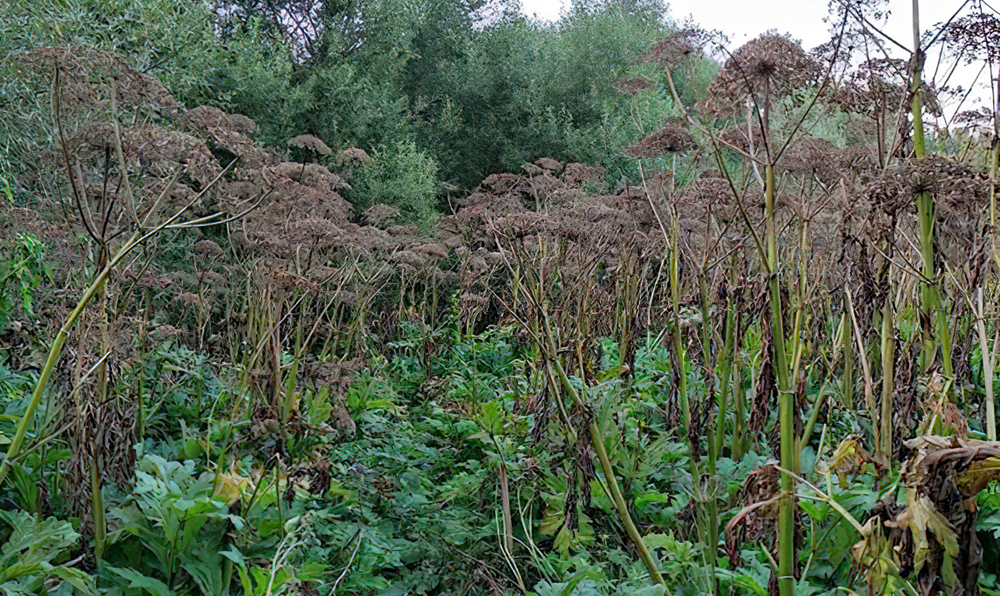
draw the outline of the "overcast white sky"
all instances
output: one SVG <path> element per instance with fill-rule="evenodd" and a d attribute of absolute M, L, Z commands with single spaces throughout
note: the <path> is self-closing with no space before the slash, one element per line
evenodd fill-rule
<path fill-rule="evenodd" d="M 740 44 L 772 28 L 782 33 L 791 33 L 809 48 L 828 40 L 827 25 L 824 20 L 828 13 L 828 0 L 670 0 L 670 15 L 678 22 L 691 15 L 698 24 L 708 29 L 717 29 L 731 36 L 734 43 Z M 901 42 L 909 42 L 910 32 L 911 0 L 889 0 L 891 15 L 888 25 L 888 32 Z M 964 0 L 923 0 L 920 4 L 922 28 L 926 29 L 938 22 L 946 21 L 962 4 Z M 557 19 L 561 10 L 570 0 L 522 0 L 522 8 L 526 14 L 547 20 Z"/>
<path fill-rule="evenodd" d="M 770 29 L 776 29 L 780 33 L 789 33 L 801 40 L 807 50 L 829 40 L 828 24 L 824 20 L 828 14 L 828 0 L 669 0 L 669 14 L 675 21 L 681 21 L 690 16 L 698 25 L 711 30 L 717 29 L 731 38 L 734 48 Z M 911 0 L 889 0 L 890 16 L 884 30 L 891 36 L 908 47 L 912 45 Z M 937 24 L 948 20 L 962 4 L 964 0 L 923 0 L 920 4 L 921 29 L 926 30 Z M 555 20 L 570 0 L 522 0 L 522 9 L 527 15 L 546 20 Z M 989 78 L 984 74 L 976 86 L 979 91 L 975 94 L 989 102 Z M 952 84 L 963 84 L 967 88 L 978 71 L 978 67 L 960 81 L 953 79 Z M 958 74 L 966 74 L 969 69 L 962 69 Z M 962 109 L 973 107 L 967 103 Z M 933 68 L 929 58 L 928 68 Z"/>

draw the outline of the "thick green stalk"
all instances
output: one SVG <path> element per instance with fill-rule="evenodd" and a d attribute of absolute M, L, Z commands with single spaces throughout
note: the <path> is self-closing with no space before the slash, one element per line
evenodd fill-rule
<path fill-rule="evenodd" d="M 732 458 L 737 461 L 742 459 L 746 445 L 747 412 L 746 399 L 741 371 L 740 348 L 742 341 L 742 336 L 738 327 L 741 322 L 740 314 L 737 304 L 733 303 L 728 308 L 732 315 L 732 319 L 730 327 L 732 334 L 731 338 L 727 337 L 726 343 L 732 347 L 729 353 L 730 372 L 728 376 L 732 377 L 731 383 L 734 403 L 733 407 L 734 413 L 733 447 Z M 737 271 L 735 255 L 732 260 L 733 266 L 732 271 Z"/>
<path fill-rule="evenodd" d="M 986 397 L 987 437 L 989 441 L 996 441 L 995 401 L 994 396 L 994 353 L 988 344 L 986 330 L 983 288 L 979 286 L 977 290 L 976 303 L 976 324 L 980 345 L 984 382 Z"/>
<path fill-rule="evenodd" d="M 713 324 L 711 320 L 711 309 L 709 291 L 706 272 L 703 269 L 698 276 L 699 285 L 701 316 L 702 318 L 700 327 L 702 347 L 702 364 L 707 374 L 714 370 L 712 359 L 712 354 L 711 345 L 713 330 Z"/>
<path fill-rule="evenodd" d="M 920 192 L 915 199 L 918 212 L 923 281 L 922 296 L 922 312 L 923 342 L 922 365 L 926 372 L 932 365 L 940 342 L 942 370 L 947 379 L 953 377 L 951 350 L 951 334 L 946 314 L 942 308 L 940 296 L 936 283 L 934 232 L 936 218 L 934 201 L 930 192 Z M 912 133 L 914 153 L 919 160 L 926 155 L 925 131 L 922 114 L 923 108 L 923 82 L 922 78 L 925 54 L 921 46 L 919 20 L 919 0 L 912 0 L 912 22 L 914 49 L 910 65 L 910 78 Z M 936 323 L 936 336 L 930 327 Z"/>
<path fill-rule="evenodd" d="M 807 219 L 802 219 L 800 233 L 799 276 L 792 336 L 790 336 L 792 361 L 790 365 L 793 379 L 798 379 L 802 359 L 804 344 L 800 341 L 803 327 L 807 320 L 807 290 L 809 281 L 808 277 L 809 223 Z"/>
<path fill-rule="evenodd" d="M 799 379 L 804 347 L 802 336 L 803 327 L 807 324 L 808 272 L 807 268 L 809 249 L 809 219 L 803 218 L 801 222 L 800 234 L 799 277 L 793 327 L 793 331 L 789 339 L 791 345 L 787 347 L 792 358 L 788 366 L 790 371 L 789 388 L 794 384 L 792 380 Z M 802 437 L 792 439 L 797 442 L 793 452 L 795 458 L 794 469 L 797 473 L 800 468 L 800 459 L 801 449 L 797 447 L 799 442 L 803 443 L 807 440 L 804 433 Z M 818 409 L 822 404 L 821 396 L 816 402 L 815 414 L 818 414 Z"/>
<path fill-rule="evenodd" d="M 923 102 L 923 88 L 922 74 L 925 55 L 921 47 L 919 20 L 919 0 L 912 0 L 912 19 L 914 48 L 910 66 L 911 72 L 910 88 L 911 100 L 912 135 L 915 157 L 922 158 L 926 154 L 925 135 L 922 116 Z"/>
<path fill-rule="evenodd" d="M 510 503 L 509 482 L 507 468 L 505 463 L 502 460 L 499 465 L 499 481 L 501 488 L 501 498 L 504 532 L 504 546 L 509 556 L 513 556 L 514 548 L 514 539 L 513 532 L 512 515 Z"/>
<path fill-rule="evenodd" d="M 91 492 L 92 520 L 94 528 L 94 541 L 95 559 L 100 560 L 103 555 L 105 547 L 107 528 L 106 516 L 101 489 L 102 472 L 100 466 L 101 457 L 99 451 L 103 443 L 92 437 L 91 442 Z M 109 325 L 107 303 L 107 285 L 106 280 L 101 286 L 97 293 L 101 333 L 101 353 L 108 353 L 110 349 Z M 100 408 L 106 402 L 108 390 L 107 367 L 107 359 L 101 359 L 99 366 L 95 402 Z M 100 256 L 102 261 L 107 258 L 107 245 L 102 245 Z"/>
<path fill-rule="evenodd" d="M 883 465 L 891 465 L 892 447 L 892 402 L 894 387 L 894 351 L 895 342 L 893 322 L 893 313 L 891 293 L 887 293 L 882 313 L 881 338 L 882 388 L 879 441 L 877 447 L 877 457 Z"/>
<path fill-rule="evenodd" d="M 848 303 L 845 296 L 845 300 L 843 306 L 843 312 L 840 329 L 841 331 L 841 347 L 843 355 L 844 366 L 843 383 L 843 403 L 849 410 L 853 409 L 854 393 L 854 364 L 853 339 L 852 328 L 849 316 L 848 307 Z"/>
<path fill-rule="evenodd" d="M 712 594 L 718 594 L 718 586 L 715 579 L 716 559 L 716 551 L 719 540 L 719 509 L 717 500 L 714 494 L 706 494 L 707 517 L 705 533 L 708 573 Z M 709 291 L 705 272 L 702 268 L 699 279 L 701 301 L 702 363 L 709 379 L 714 368 L 711 356 L 711 348 L 712 326 L 710 314 Z M 716 418 L 716 425 L 706 425 L 706 436 L 708 448 L 708 475 L 714 475 L 719 454 L 719 444 L 716 436 L 723 431 L 726 412 L 726 401 L 724 396 L 720 398 Z M 710 397 L 714 395 L 714 391 L 710 390 Z"/>
<path fill-rule="evenodd" d="M 778 388 L 778 409 L 780 433 L 780 462 L 783 469 L 797 473 L 797 460 L 794 430 L 794 408 L 791 381 L 785 342 L 780 288 L 778 276 L 777 230 L 775 212 L 775 180 L 774 165 L 768 164 L 765 168 L 765 211 L 766 253 L 769 275 L 769 288 L 771 311 L 772 342 Z M 781 489 L 784 494 L 779 503 L 778 526 L 778 574 L 779 592 L 781 596 L 794 596 L 795 590 L 794 501 L 792 476 L 782 473 Z"/>
<path fill-rule="evenodd" d="M 887 257 L 880 274 L 880 281 L 884 294 L 881 316 L 880 358 L 882 371 L 882 386 L 881 405 L 878 412 L 874 412 L 874 404 L 870 404 L 873 410 L 871 413 L 874 427 L 876 458 L 881 464 L 891 468 L 892 446 L 892 407 L 895 373 L 895 321 L 893 303 L 891 260 L 894 247 L 895 220 L 894 219 L 889 238 L 885 243 L 884 250 Z"/>
<path fill-rule="evenodd" d="M 808 445 L 811 439 L 813 431 L 818 420 L 819 414 L 824 403 L 826 394 L 824 385 L 824 389 L 819 392 L 813 406 L 809 416 L 798 439 L 797 453 L 801 453 Z"/>
<path fill-rule="evenodd" d="M 136 397 L 136 440 L 141 443 L 144 439 L 145 433 L 145 406 L 144 399 L 146 375 L 144 370 L 139 373 Z M 143 329 L 148 329 L 150 307 L 149 290 L 147 289 L 143 291 Z M 147 334 L 142 332 L 139 342 L 139 353 L 138 362 L 146 362 L 147 342 Z"/>
<path fill-rule="evenodd" d="M 598 456 L 602 470 L 617 511 L 629 537 L 636 549 L 653 582 L 665 586 L 665 581 L 652 554 L 644 542 L 641 535 L 630 514 L 605 445 L 603 436 L 595 420 L 591 419 L 588 426 L 591 442 Z M 581 408 L 586 408 L 582 397 L 570 380 L 558 358 L 550 358 L 547 365 L 555 372 L 564 388 Z"/>
<path fill-rule="evenodd" d="M 643 541 L 642 536 L 632 519 L 615 474 L 601 434 L 596 422 L 592 420 L 588 425 L 592 443 L 596 451 L 610 491 L 620 518 L 623 523 L 630 538 L 637 550 L 653 582 L 666 586 L 666 582 L 663 578 L 651 553 Z"/>
<path fill-rule="evenodd" d="M 673 353 L 675 368 L 678 376 L 677 383 L 678 398 L 681 411 L 683 440 L 689 442 L 692 477 L 697 481 L 700 476 L 698 469 L 697 447 L 692 436 L 692 418 L 687 385 L 687 362 L 680 321 L 680 308 L 679 241 L 677 218 L 675 216 L 672 231 L 672 241 L 669 247 L 670 255 L 670 277 L 673 325 Z"/>
<path fill-rule="evenodd" d="M 727 303 L 726 315 L 723 334 L 724 338 L 723 349 L 720 359 L 720 396 L 719 415 L 716 422 L 715 436 L 716 440 L 715 453 L 716 458 L 722 454 L 722 445 L 725 434 L 725 414 L 728 409 L 728 399 L 730 391 L 733 364 L 736 357 L 735 342 L 735 308 L 731 303 Z M 734 440 L 738 437 L 734 429 Z M 735 444 L 731 450 L 735 453 Z M 738 403 L 738 399 L 733 401 Z"/>
<path fill-rule="evenodd" d="M 642 536 L 632 518 L 614 471 L 613 465 L 607 452 L 603 436 L 595 420 L 591 419 L 588 423 L 588 429 L 593 447 L 597 453 L 610 495 L 614 503 L 620 519 L 630 539 L 637 551 L 653 582 L 666 587 L 666 583 L 651 552 L 643 541 Z M 556 380 L 571 397 L 581 410 L 587 411 L 588 407 L 580 393 L 571 381 L 558 356 L 559 352 L 551 322 L 544 308 L 541 313 L 541 320 L 547 345 L 543 346 L 536 342 L 546 357 L 546 369 L 554 392 L 557 388 Z M 563 399 L 556 390 L 555 400 Z M 572 427 L 568 427 L 569 432 L 573 433 Z"/>
<path fill-rule="evenodd" d="M 934 212 L 932 199 L 928 191 L 917 194 L 916 201 L 919 222 L 920 248 L 922 263 L 922 272 L 925 279 L 922 285 L 922 313 L 921 317 L 923 342 L 922 367 L 926 372 L 933 364 L 936 348 L 933 335 L 930 328 L 934 301 L 932 281 L 935 277 L 934 271 L 933 230 Z M 922 113 L 923 105 L 922 74 L 924 55 L 920 47 L 919 10 L 919 0 L 912 0 L 912 20 L 914 47 L 910 65 L 910 79 L 912 134 L 914 153 L 918 159 L 925 157 L 926 149 Z"/>
<path fill-rule="evenodd" d="M 94 555 L 96 560 L 100 561 L 103 557 L 106 544 L 107 529 L 105 512 L 101 487 L 100 471 L 98 467 L 98 460 L 96 456 L 90 462 L 91 487 L 92 493 L 92 516 L 94 529 Z"/>
<path fill-rule="evenodd" d="M 996 223 L 996 187 L 998 166 L 1000 166 L 1000 134 L 995 132 L 990 154 L 990 166 L 989 171 L 991 183 L 990 190 L 990 224 L 991 228 L 995 233 Z M 1000 117 L 1000 112 L 994 117 L 996 118 Z M 994 244 L 994 255 L 996 255 L 996 248 Z M 1000 79 L 997 84 L 1000 85 Z M 1000 97 L 997 101 L 1000 102 Z"/>
<path fill-rule="evenodd" d="M 996 240 L 996 190 L 998 166 L 1000 166 L 1000 96 L 996 98 L 997 104 L 994 109 L 994 134 L 990 150 L 989 174 L 990 178 L 990 231 L 991 235 L 994 261 L 1000 266 L 1000 253 L 997 249 Z M 994 359 L 992 349 L 988 353 L 985 341 L 985 323 L 983 319 L 985 313 L 982 301 L 984 288 L 980 287 L 978 291 L 979 311 L 979 322 L 981 329 L 982 352 L 985 372 L 987 362 L 989 366 L 989 373 L 985 374 L 987 421 L 987 428 L 988 440 L 996 442 L 996 422 L 993 377 Z M 1000 74 L 998 74 L 996 89 L 1000 90 Z"/>
<path fill-rule="evenodd" d="M 933 300 L 932 304 L 936 310 L 937 339 L 941 347 L 942 370 L 944 375 L 947 379 L 954 379 L 954 374 L 952 352 L 952 329 L 948 319 L 948 314 L 943 307 L 938 288 L 932 286 Z"/>
<path fill-rule="evenodd" d="M 726 415 L 729 408 L 729 397 L 733 364 L 735 357 L 735 309 L 731 302 L 727 302 L 726 314 L 723 332 L 723 349 L 719 359 L 720 372 L 719 376 L 720 387 L 719 404 L 714 433 L 709 446 L 709 465 L 711 474 L 715 474 L 717 461 L 722 453 L 726 422 Z M 717 500 L 713 497 L 710 503 L 709 518 L 709 547 L 711 552 L 710 559 L 713 580 L 712 584 L 714 592 L 718 593 L 718 584 L 714 581 L 715 551 L 719 538 L 719 509 Z M 738 429 L 734 426 L 734 443 L 731 449 L 732 456 L 736 458 L 739 450 L 736 444 L 739 440 Z"/>
<path fill-rule="evenodd" d="M 742 459 L 747 449 L 747 412 L 746 393 L 743 386 L 743 376 L 741 372 L 741 363 L 737 355 L 733 355 L 732 383 L 734 396 L 734 435 L 732 459 L 738 461 Z"/>
<path fill-rule="evenodd" d="M 0 467 L 0 487 L 10 470 L 10 463 L 20 452 L 29 425 L 50 381 L 54 368 L 60 357 L 69 332 L 88 305 L 103 286 L 112 270 L 137 246 L 175 223 L 188 209 L 217 183 L 237 160 L 234 160 L 225 168 L 186 205 L 164 221 L 151 229 L 138 228 L 107 263 L 84 293 L 77 305 L 67 318 L 54 340 L 38 381 L 2 463 Z M 155 206 L 172 187 L 168 185 L 145 216 L 143 226 L 155 212 Z"/>
<path fill-rule="evenodd" d="M 695 487 L 701 483 L 700 462 L 698 451 L 698 434 L 692 427 L 692 416 L 687 381 L 687 360 L 680 321 L 680 285 L 679 262 L 680 244 L 679 240 L 678 219 L 674 213 L 672 232 L 672 241 L 669 246 L 670 254 L 670 282 L 674 330 L 673 337 L 673 352 L 675 367 L 678 375 L 677 384 L 679 404 L 681 409 L 683 440 L 689 444 L 690 473 Z M 697 528 L 700 536 L 709 547 L 708 564 L 712 585 L 712 593 L 716 593 L 714 577 L 715 561 L 715 549 L 718 543 L 718 511 L 714 503 L 709 503 L 707 521 L 699 515 Z M 713 449 L 714 439 L 710 430 L 708 436 L 709 450 Z M 717 536 L 713 543 L 712 536 Z"/>

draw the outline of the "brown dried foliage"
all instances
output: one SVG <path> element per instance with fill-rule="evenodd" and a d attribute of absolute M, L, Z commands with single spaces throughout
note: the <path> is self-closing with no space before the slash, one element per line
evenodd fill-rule
<path fill-rule="evenodd" d="M 975 530 L 977 518 L 977 495 L 991 482 L 997 479 L 1000 460 L 1000 444 L 981 441 L 965 440 L 957 437 L 920 436 L 905 443 L 913 454 L 904 464 L 899 480 L 907 487 L 907 502 L 898 506 L 891 498 L 875 509 L 869 527 L 875 525 L 879 531 L 871 533 L 854 547 L 856 561 L 868 565 L 871 554 L 881 552 L 881 541 L 888 541 L 888 551 L 902 575 L 914 582 L 921 594 L 943 593 L 953 595 L 978 593 L 979 568 L 982 562 L 982 548 Z"/>
<path fill-rule="evenodd" d="M 818 62 L 803 50 L 799 42 L 786 35 L 767 32 L 736 50 L 726 62 L 710 89 L 709 105 L 712 111 L 729 112 L 735 103 L 749 93 L 758 96 L 758 102 L 763 102 L 765 93 L 777 97 L 792 90 L 809 84 L 817 80 L 820 70 Z"/>
<path fill-rule="evenodd" d="M 644 137 L 640 141 L 626 149 L 628 153 L 639 158 L 649 159 L 672 153 L 681 153 L 695 147 L 696 143 L 692 136 L 683 126 L 683 120 L 679 118 L 672 118 L 667 120 L 662 128 Z"/>
<path fill-rule="evenodd" d="M 672 32 L 654 45 L 649 52 L 649 60 L 663 67 L 673 67 L 690 57 L 700 54 L 706 35 L 704 31 L 692 28 L 688 28 Z"/>
<path fill-rule="evenodd" d="M 68 45 L 55 47 L 45 46 L 34 49 L 19 58 L 19 64 L 29 75 L 50 88 L 57 68 L 59 68 L 64 105 L 67 110 L 91 110 L 102 107 L 109 101 L 110 81 L 115 78 L 119 104 L 128 107 L 149 109 L 165 117 L 174 117 L 184 110 L 157 78 L 136 71 L 125 59 L 116 54 L 92 48 Z"/>

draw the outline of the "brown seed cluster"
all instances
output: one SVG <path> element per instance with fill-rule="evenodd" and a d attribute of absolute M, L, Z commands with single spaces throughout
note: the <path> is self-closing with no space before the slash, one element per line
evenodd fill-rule
<path fill-rule="evenodd" d="M 649 58 L 651 62 L 667 68 L 675 66 L 692 56 L 699 55 L 706 35 L 704 31 L 693 28 L 687 28 L 672 32 L 654 45 L 649 52 Z"/>
<path fill-rule="evenodd" d="M 635 157 L 647 159 L 659 157 L 666 154 L 681 153 L 695 147 L 696 143 L 693 137 L 683 126 L 683 121 L 678 118 L 672 118 L 667 120 L 662 128 L 644 137 L 637 143 L 625 150 Z"/>
<path fill-rule="evenodd" d="M 815 82 L 821 74 L 820 64 L 802 48 L 800 43 L 787 35 L 781 35 L 771 32 L 750 41 L 731 54 L 710 89 L 710 98 L 706 106 L 710 113 L 731 113 L 734 108 L 738 109 L 742 100 L 749 95 L 754 96 L 758 104 L 763 105 L 768 97 L 777 98 L 793 90 Z"/>

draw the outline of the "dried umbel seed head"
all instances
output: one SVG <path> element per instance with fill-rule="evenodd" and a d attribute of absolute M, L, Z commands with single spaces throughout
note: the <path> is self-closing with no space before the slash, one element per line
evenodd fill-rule
<path fill-rule="evenodd" d="M 832 94 L 832 100 L 848 111 L 866 113 L 877 107 L 883 109 L 896 109 L 905 98 L 908 91 L 905 84 L 908 70 L 907 62 L 900 59 L 881 58 L 865 61 L 852 71 Z M 925 86 L 925 97 L 932 94 L 926 93 L 929 88 Z"/>
<path fill-rule="evenodd" d="M 225 253 L 223 249 L 215 242 L 211 240 L 205 239 L 195 243 L 192 248 L 192 252 L 206 261 L 221 258 Z"/>
<path fill-rule="evenodd" d="M 654 63 L 667 68 L 674 66 L 692 56 L 699 54 L 708 35 L 703 31 L 692 27 L 674 31 L 655 44 L 650 50 L 649 59 Z"/>
<path fill-rule="evenodd" d="M 846 110 L 861 113 L 871 113 L 875 110 L 895 110 L 909 97 L 907 61 L 896 58 L 880 58 L 861 63 L 840 85 L 832 94 L 832 100 Z M 938 99 L 938 91 L 925 82 L 923 86 L 924 98 L 924 106 L 928 111 L 937 116 L 941 115 L 941 103 Z"/>
<path fill-rule="evenodd" d="M 230 114 L 227 118 L 227 123 L 230 128 L 247 136 L 251 136 L 258 132 L 259 128 L 256 122 L 247 116 L 240 114 Z"/>
<path fill-rule="evenodd" d="M 338 164 L 342 167 L 351 168 L 363 165 L 371 162 L 372 158 L 363 149 L 351 147 L 343 150 L 339 152 L 337 158 Z"/>
<path fill-rule="evenodd" d="M 120 107 L 140 107 L 151 109 L 163 117 L 174 118 L 185 110 L 157 78 L 137 70 L 124 58 L 114 53 L 83 46 L 64 45 L 60 46 L 40 46 L 16 58 L 15 64 L 22 72 L 26 81 L 51 87 L 54 73 L 58 69 L 60 76 L 60 98 L 63 109 L 71 113 L 78 109 L 89 110 L 107 105 L 110 99 L 110 81 L 114 78 Z"/>
<path fill-rule="evenodd" d="M 625 150 L 636 157 L 646 159 L 655 158 L 670 153 L 680 153 L 696 146 L 694 138 L 683 128 L 681 119 L 671 118 L 665 122 L 663 127 L 642 139 L 634 145 Z"/>
<path fill-rule="evenodd" d="M 938 208 L 938 218 L 945 223 L 949 220 L 970 219 L 987 204 L 989 195 L 989 180 L 986 174 L 974 170 L 963 164 L 939 156 L 930 156 L 922 159 L 903 161 L 886 170 L 881 176 L 866 185 L 863 192 L 864 196 L 886 213 L 893 214 L 903 209 L 913 208 L 916 195 L 926 192 L 931 193 Z"/>
<path fill-rule="evenodd" d="M 989 59 L 994 62 L 1000 60 L 1000 19 L 993 15 L 980 10 L 977 14 L 970 14 L 954 20 L 945 28 L 942 38 L 946 47 L 957 55 L 963 55 L 967 64 Z"/>
<path fill-rule="evenodd" d="M 877 176 L 880 170 L 878 147 L 862 144 L 855 144 L 845 147 L 836 157 L 837 167 L 848 177 L 855 177 L 856 182 L 865 183 L 873 177 Z"/>
<path fill-rule="evenodd" d="M 992 111 L 988 108 L 984 106 L 977 109 L 959 112 L 954 116 L 953 121 L 956 124 L 962 125 L 969 130 L 976 131 L 980 131 L 985 130 L 992 126 L 994 116 Z"/>
<path fill-rule="evenodd" d="M 760 94 L 766 90 L 773 95 L 781 95 L 815 81 L 820 73 L 819 63 L 805 52 L 799 42 L 786 35 L 769 32 L 749 42 L 734 52 L 724 65 L 710 91 L 717 106 L 725 106 L 749 93 Z"/>
<path fill-rule="evenodd" d="M 712 177 L 704 177 L 696 180 L 687 188 L 681 200 L 687 204 L 698 205 L 726 204 L 732 199 L 732 189 L 728 181 L 724 178 Z"/>
<path fill-rule="evenodd" d="M 400 219 L 401 213 L 399 209 L 390 205 L 380 204 L 375 204 L 364 211 L 362 215 L 364 222 L 368 225 L 384 228 L 398 223 Z"/>
<path fill-rule="evenodd" d="M 304 134 L 288 139 L 287 144 L 291 147 L 296 147 L 313 153 L 319 155 L 329 155 L 333 152 L 321 139 L 309 134 Z"/>
<path fill-rule="evenodd" d="M 604 177 L 607 171 L 604 167 L 577 163 L 568 163 L 564 168 L 561 178 L 565 183 L 571 186 L 585 186 L 589 185 L 594 186 L 602 185 L 604 182 Z"/>
<path fill-rule="evenodd" d="M 839 174 L 837 158 L 840 150 L 832 143 L 824 139 L 810 136 L 804 136 L 793 141 L 782 157 L 780 165 L 791 174 L 808 178 L 815 176 L 825 183 L 833 182 Z"/>

